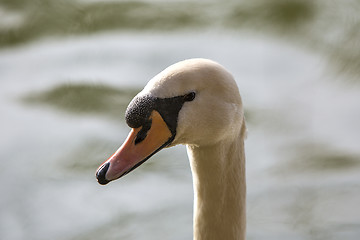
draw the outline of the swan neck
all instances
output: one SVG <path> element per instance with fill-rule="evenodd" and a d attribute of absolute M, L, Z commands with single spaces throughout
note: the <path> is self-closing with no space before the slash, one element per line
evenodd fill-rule
<path fill-rule="evenodd" d="M 230 240 L 245 240 L 246 193 L 245 172 L 244 137 L 244 132 L 241 131 L 240 136 L 235 139 L 227 141 L 223 141 L 211 146 L 187 146 L 193 176 L 194 192 L 194 239 L 197 240 L 225 239 Z"/>

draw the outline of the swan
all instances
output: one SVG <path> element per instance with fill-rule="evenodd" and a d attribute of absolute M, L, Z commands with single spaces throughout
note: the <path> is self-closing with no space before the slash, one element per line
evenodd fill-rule
<path fill-rule="evenodd" d="M 104 185 L 127 174 L 139 166 L 160 150 L 180 144 L 186 145 L 193 179 L 194 199 L 193 236 L 195 240 L 241 240 L 245 239 L 246 191 L 244 141 L 246 130 L 243 107 L 238 88 L 232 75 L 221 65 L 211 60 L 205 59 L 188 59 L 170 66 L 151 79 L 141 92 L 137 94 L 128 106 L 125 115 L 126 123 L 132 129 L 125 141 L 115 153 L 98 168 L 96 175 L 98 182 Z"/>

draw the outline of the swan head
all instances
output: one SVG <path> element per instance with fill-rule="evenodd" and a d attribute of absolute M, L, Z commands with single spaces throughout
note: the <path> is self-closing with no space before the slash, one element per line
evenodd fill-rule
<path fill-rule="evenodd" d="M 104 184 L 121 177 L 133 170 L 144 162 L 161 149 L 179 144 L 183 144 L 199 146 L 210 146 L 220 141 L 229 140 L 237 137 L 243 123 L 244 114 L 241 99 L 238 88 L 231 74 L 217 63 L 206 59 L 190 59 L 172 65 L 151 79 L 142 91 L 134 97 L 127 108 L 125 116 L 126 122 L 132 129 L 129 135 L 121 147 L 106 161 L 98 168 L 96 176 L 100 184 Z"/>

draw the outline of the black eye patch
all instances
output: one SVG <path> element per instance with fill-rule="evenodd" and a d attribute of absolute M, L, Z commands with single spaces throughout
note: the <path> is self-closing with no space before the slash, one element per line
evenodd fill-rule
<path fill-rule="evenodd" d="M 130 103 L 126 111 L 125 116 L 126 121 L 129 127 L 133 128 L 137 128 L 141 127 L 143 128 L 139 131 L 135 140 L 135 144 L 142 142 L 146 137 L 151 127 L 151 122 L 150 118 L 152 111 L 157 111 L 161 116 L 167 125 L 172 134 L 172 139 L 175 139 L 178 117 L 178 115 L 182 107 L 185 102 L 193 101 L 195 99 L 196 93 L 193 91 L 184 95 L 168 98 L 160 98 L 152 97 L 148 95 L 143 96 L 134 98 Z"/>

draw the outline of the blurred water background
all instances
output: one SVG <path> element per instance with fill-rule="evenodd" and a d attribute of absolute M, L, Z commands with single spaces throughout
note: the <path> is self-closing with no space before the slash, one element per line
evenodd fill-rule
<path fill-rule="evenodd" d="M 360 2 L 355 0 L 332 1 L 322 0 L 184 1 L 163 1 L 31 0 L 0 0 L 0 107 L 1 115 L 0 134 L 0 240 L 26 240 L 155 239 L 192 239 L 192 206 L 193 198 L 191 174 L 184 146 L 163 150 L 141 167 L 129 175 L 104 187 L 97 184 L 94 174 L 97 167 L 116 150 L 126 137 L 129 129 L 124 122 L 124 111 L 131 98 L 156 74 L 169 65 L 181 60 L 194 57 L 210 58 L 223 64 L 236 78 L 246 109 L 248 136 L 246 143 L 248 198 L 247 235 L 249 240 L 271 239 L 304 240 L 360 240 L 360 32 Z"/>

